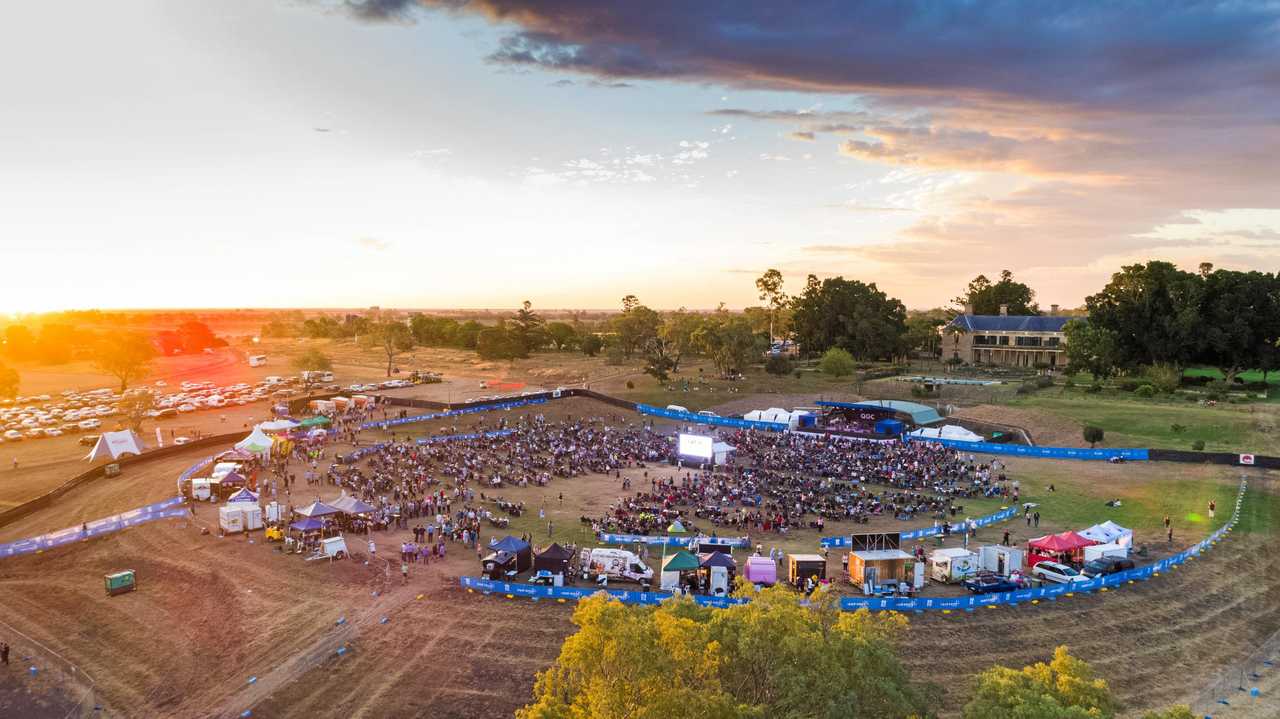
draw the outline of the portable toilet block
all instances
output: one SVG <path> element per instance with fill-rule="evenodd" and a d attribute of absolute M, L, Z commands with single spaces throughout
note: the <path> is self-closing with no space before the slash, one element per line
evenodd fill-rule
<path fill-rule="evenodd" d="M 106 593 L 111 596 L 129 592 L 136 590 L 136 578 L 134 570 L 126 570 L 104 575 Z"/>

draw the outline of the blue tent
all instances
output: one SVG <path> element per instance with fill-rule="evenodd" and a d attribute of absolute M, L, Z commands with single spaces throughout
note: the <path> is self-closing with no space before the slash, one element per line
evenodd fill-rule
<path fill-rule="evenodd" d="M 318 501 L 295 511 L 296 513 L 307 517 L 315 517 L 338 513 L 340 510 Z"/>
<path fill-rule="evenodd" d="M 229 503 L 237 502 L 250 503 L 257 503 L 259 500 L 258 495 L 246 488 L 242 488 L 230 496 L 225 500 Z"/>
<path fill-rule="evenodd" d="M 875 423 L 874 429 L 875 433 L 885 435 L 900 435 L 905 429 L 905 425 L 902 421 L 895 419 L 883 419 Z"/>
<path fill-rule="evenodd" d="M 308 517 L 290 524 L 291 529 L 303 531 L 315 531 L 323 528 L 324 524 L 323 520 Z"/>
<path fill-rule="evenodd" d="M 526 542 L 509 535 L 500 540 L 489 544 L 489 548 L 494 552 L 507 552 L 517 556 L 516 568 L 518 572 L 522 572 L 532 567 L 532 553 L 531 546 Z"/>

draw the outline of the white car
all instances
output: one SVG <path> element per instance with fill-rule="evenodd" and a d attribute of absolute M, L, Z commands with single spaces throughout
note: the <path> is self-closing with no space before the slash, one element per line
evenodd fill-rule
<path fill-rule="evenodd" d="M 25 437 L 34 439 L 44 437 L 44 430 L 40 428 L 32 428 L 25 431 Z"/>
<path fill-rule="evenodd" d="M 96 429 L 102 426 L 101 420 L 97 419 L 85 419 L 87 420 L 80 421 L 77 426 L 81 429 L 86 430 Z"/>
<path fill-rule="evenodd" d="M 174 438 L 172 443 L 175 445 L 181 445 L 189 443 L 193 441 L 191 438 L 184 436 L 180 436 L 175 438 Z"/>
<path fill-rule="evenodd" d="M 188 403 L 184 403 L 177 408 L 179 412 L 184 413 L 194 412 L 197 408 L 193 405 Z"/>
<path fill-rule="evenodd" d="M 1037 577 L 1047 582 L 1062 584 L 1068 584 L 1088 581 L 1088 578 L 1082 575 L 1076 570 L 1063 564 L 1049 561 L 1044 561 L 1036 564 L 1031 573 L 1033 577 Z"/>
<path fill-rule="evenodd" d="M 20 441 L 24 438 L 22 433 L 17 430 L 9 430 L 5 432 L 3 436 L 6 441 Z"/>
<path fill-rule="evenodd" d="M 55 427 L 51 427 L 44 430 L 45 436 L 50 437 L 62 436 L 63 434 L 62 430 Z"/>

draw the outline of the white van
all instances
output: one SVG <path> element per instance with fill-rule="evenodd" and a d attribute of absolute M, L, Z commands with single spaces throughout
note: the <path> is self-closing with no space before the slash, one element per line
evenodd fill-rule
<path fill-rule="evenodd" d="M 253 355 L 248 357 L 248 362 L 251 367 L 257 367 L 264 366 L 267 362 L 267 355 Z"/>
<path fill-rule="evenodd" d="M 653 577 L 653 569 L 647 565 L 634 553 L 627 550 L 608 548 L 588 548 L 581 551 L 580 562 L 585 580 L 604 574 L 610 578 L 625 579 L 637 582 L 651 583 Z"/>
<path fill-rule="evenodd" d="M 263 383 L 267 385 L 273 385 L 280 384 L 284 382 L 284 378 L 280 376 L 268 376 L 263 379 Z"/>

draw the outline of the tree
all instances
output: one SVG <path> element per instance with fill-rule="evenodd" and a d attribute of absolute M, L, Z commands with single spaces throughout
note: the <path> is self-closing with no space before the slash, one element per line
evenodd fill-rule
<path fill-rule="evenodd" d="M 1102 442 L 1105 436 L 1105 432 L 1102 428 L 1094 426 L 1085 426 L 1083 429 L 1083 439 L 1091 444 L 1091 448 L 1095 447 L 1097 443 Z"/>
<path fill-rule="evenodd" d="M 653 377 L 660 383 L 665 383 L 669 378 L 669 374 L 677 369 L 678 360 L 674 359 L 671 354 L 674 349 L 674 344 L 660 337 L 655 337 L 647 343 L 645 351 L 645 365 L 643 372 Z"/>
<path fill-rule="evenodd" d="M 391 377 L 394 359 L 398 354 L 411 350 L 414 346 L 414 338 L 409 328 L 404 322 L 396 321 L 386 321 L 370 325 L 368 335 L 372 343 L 383 351 L 387 357 L 386 376 Z"/>
<path fill-rule="evenodd" d="M 33 358 L 35 353 L 35 338 L 29 328 L 24 325 L 16 324 L 5 327 L 4 353 L 10 358 L 16 360 L 24 360 Z"/>
<path fill-rule="evenodd" d="M 294 359 L 292 363 L 293 368 L 300 371 L 331 371 L 333 366 L 330 358 L 318 349 L 314 348 L 310 348 Z"/>
<path fill-rule="evenodd" d="M 545 328 L 545 335 L 555 349 L 559 351 L 572 350 L 580 343 L 580 337 L 574 327 L 567 323 L 559 321 L 548 323 Z"/>
<path fill-rule="evenodd" d="M 765 300 L 770 313 L 769 340 L 771 344 L 777 336 L 775 332 L 775 325 L 777 313 L 788 304 L 789 299 L 781 289 L 785 279 L 778 270 L 771 268 L 755 281 L 756 287 L 759 291 L 759 299 Z"/>
<path fill-rule="evenodd" d="M 1086 371 L 1096 378 L 1105 378 L 1117 372 L 1119 367 L 1119 340 L 1112 331 L 1083 320 L 1069 320 L 1064 327 L 1066 338 L 1066 353 L 1069 366 L 1076 371 Z"/>
<path fill-rule="evenodd" d="M 997 315 L 1002 305 L 1006 305 L 1009 315 L 1040 315 L 1039 307 L 1034 302 L 1035 293 L 1028 285 L 1015 281 L 1010 270 L 1002 270 L 999 281 L 993 284 L 986 276 L 981 274 L 969 283 L 965 293 L 954 299 L 953 303 L 962 309 L 972 305 L 972 313 L 978 315 Z"/>
<path fill-rule="evenodd" d="M 794 591 L 776 586 L 756 594 L 752 602 L 721 609 L 705 608 L 686 598 L 669 600 L 657 607 L 629 607 L 600 593 L 578 603 L 572 619 L 579 629 L 565 640 L 556 663 L 537 677 L 533 702 L 517 712 L 518 719 L 558 719 L 577 716 L 598 719 L 746 719 L 750 717 L 903 717 L 926 714 L 933 693 L 914 684 L 896 656 L 894 643 L 907 624 L 900 615 L 831 612 L 826 590 L 815 593 L 813 607 L 800 606 Z"/>
<path fill-rule="evenodd" d="M 898 299 L 889 297 L 874 285 L 837 277 L 820 281 L 811 274 L 804 293 L 792 301 L 794 335 L 804 350 L 812 354 L 821 353 L 832 347 L 841 347 L 858 359 L 890 359 L 902 352 L 906 330 L 906 309 Z"/>
<path fill-rule="evenodd" d="M 658 332 L 659 336 L 668 343 L 671 349 L 670 355 L 674 362 L 671 370 L 678 371 L 681 360 L 686 355 L 694 354 L 699 350 L 699 346 L 695 339 L 695 334 L 706 322 L 704 317 L 681 308 L 677 311 L 666 316 Z"/>
<path fill-rule="evenodd" d="M 1264 366 L 1269 360 L 1270 349 L 1279 333 L 1276 316 L 1280 311 L 1280 294 L 1275 276 L 1259 272 L 1241 272 L 1218 270 L 1210 274 L 1200 273 L 1204 287 L 1201 314 L 1204 320 L 1202 349 L 1196 361 L 1216 367 L 1223 373 L 1226 382 L 1231 383 L 1239 372 L 1245 369 Z"/>
<path fill-rule="evenodd" d="M 702 354 L 707 356 L 722 376 L 728 376 L 745 371 L 747 367 L 759 358 L 765 349 L 765 340 L 753 332 L 747 319 L 741 316 L 731 317 L 725 313 L 703 323 L 692 335 L 692 340 Z"/>
<path fill-rule="evenodd" d="M 484 359 L 501 359 L 508 360 L 527 356 L 523 343 L 517 339 L 504 325 L 486 328 L 478 334 L 475 351 Z"/>
<path fill-rule="evenodd" d="M 129 382 L 137 379 L 146 374 L 150 366 L 150 362 L 156 353 L 148 337 L 138 333 L 120 333 L 106 337 L 98 346 L 95 355 L 95 363 L 98 368 L 120 380 L 121 393 L 128 389 Z"/>
<path fill-rule="evenodd" d="M 855 368 L 854 358 L 844 349 L 837 347 L 833 347 L 824 354 L 818 364 L 819 369 L 825 374 L 835 377 L 840 377 L 852 374 Z"/>
<path fill-rule="evenodd" d="M 1058 646 L 1049 664 L 1039 663 L 1017 670 L 1000 666 L 992 667 L 978 676 L 974 696 L 963 708 L 964 719 L 986 719 L 990 717 L 1017 717 L 1021 719 L 1109 719 L 1115 715 L 1118 705 L 1105 681 L 1095 677 L 1092 669 L 1086 662 L 1070 655 L 1066 646 Z"/>
<path fill-rule="evenodd" d="M 143 421 L 149 417 L 149 413 L 155 406 L 154 396 L 149 390 L 141 389 L 126 393 L 122 398 L 118 406 L 128 428 L 136 432 L 140 431 Z"/>
<path fill-rule="evenodd" d="M 927 355 L 932 358 L 937 358 L 941 352 L 941 336 L 942 328 L 947 325 L 945 310 L 938 309 L 925 312 L 910 312 L 906 320 L 906 331 L 903 337 L 903 347 L 908 352 L 919 352 Z"/>
<path fill-rule="evenodd" d="M 597 355 L 604 345 L 603 340 L 597 335 L 593 333 L 584 336 L 580 343 L 582 352 L 586 355 L 592 357 Z"/>
<path fill-rule="evenodd" d="M 624 357 L 631 358 L 635 351 L 642 349 L 653 338 L 657 336 L 663 319 L 657 312 L 639 303 L 634 296 L 629 295 L 624 300 L 624 311 L 613 322 Z"/>
<path fill-rule="evenodd" d="M 1134 370 L 1140 366 L 1166 362 L 1183 369 L 1197 356 L 1204 344 L 1205 324 L 1201 311 L 1204 280 L 1197 275 L 1179 270 L 1170 262 L 1152 261 L 1123 267 L 1099 293 L 1087 297 L 1088 325 L 1111 336 L 1114 352 L 1111 362 L 1117 370 Z"/>
<path fill-rule="evenodd" d="M 18 394 L 20 382 L 19 373 L 14 369 L 3 364 L 0 364 L 0 398 L 11 399 L 15 398 Z"/>
<path fill-rule="evenodd" d="M 787 357 L 780 355 L 769 356 L 765 363 L 765 369 L 767 373 L 777 376 L 784 376 L 791 373 L 793 368 L 791 361 Z"/>
<path fill-rule="evenodd" d="M 510 340 L 520 347 L 519 357 L 527 357 L 530 352 L 544 344 L 546 340 L 544 329 L 544 320 L 535 312 L 531 310 L 531 301 L 525 300 L 520 308 L 511 318 L 508 330 Z"/>
<path fill-rule="evenodd" d="M 220 341 L 205 323 L 193 320 L 189 320 L 180 324 L 176 331 L 180 343 L 184 352 L 189 354 L 200 352 L 207 348 L 215 347 L 226 343 Z"/>

